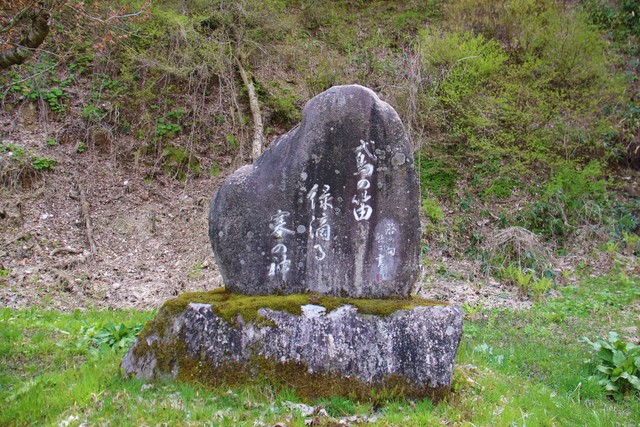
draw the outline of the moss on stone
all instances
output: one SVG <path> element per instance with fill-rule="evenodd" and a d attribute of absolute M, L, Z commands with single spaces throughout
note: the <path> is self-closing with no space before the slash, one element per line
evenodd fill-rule
<path fill-rule="evenodd" d="M 382 316 L 388 316 L 400 310 L 409 310 L 417 306 L 427 306 L 446 305 L 445 303 L 414 297 L 406 299 L 365 299 L 347 298 L 309 294 L 275 295 L 245 295 L 226 292 L 223 287 L 209 292 L 194 292 L 184 293 L 174 299 L 167 301 L 160 310 L 173 314 L 185 310 L 189 303 L 198 303 L 211 304 L 213 313 L 230 322 L 235 321 L 240 314 L 245 322 L 255 322 L 261 317 L 257 311 L 261 308 L 267 308 L 292 314 L 300 315 L 302 305 L 311 304 L 325 307 L 328 312 L 344 305 L 351 305 L 357 308 L 360 314 Z"/>
<path fill-rule="evenodd" d="M 251 296 L 229 293 L 222 288 L 207 292 L 185 293 L 165 303 L 156 317 L 146 325 L 132 351 L 136 359 L 147 357 L 151 352 L 156 359 L 155 376 L 174 377 L 178 380 L 213 387 L 224 386 L 238 386 L 259 380 L 294 388 L 304 401 L 335 396 L 343 396 L 377 405 L 391 399 L 403 397 L 415 398 L 430 397 L 437 400 L 449 393 L 449 387 L 433 387 L 412 384 L 402 377 L 392 376 L 373 384 L 368 384 L 357 379 L 330 372 L 310 372 L 306 364 L 293 361 L 282 362 L 257 356 L 246 362 L 229 361 L 217 366 L 205 357 L 189 354 L 183 341 L 179 339 L 180 331 L 172 330 L 179 326 L 173 323 L 178 316 L 187 309 L 189 303 L 211 304 L 212 312 L 233 325 L 240 314 L 245 322 L 252 322 L 259 326 L 275 326 L 273 322 L 258 314 L 259 308 L 268 308 L 293 314 L 300 315 L 304 304 L 313 304 L 325 307 L 328 312 L 346 304 L 356 307 L 360 314 L 382 316 L 388 316 L 400 310 L 408 310 L 418 306 L 433 306 L 446 304 L 421 298 L 397 299 L 356 299 L 303 294 L 280 296 Z"/>
<path fill-rule="evenodd" d="M 450 393 L 450 387 L 432 387 L 425 385 L 416 385 L 399 376 L 391 376 L 372 384 L 368 384 L 358 379 L 330 372 L 310 372 L 306 364 L 294 361 L 280 362 L 270 358 L 256 357 L 245 363 L 229 362 L 216 366 L 209 362 L 182 354 L 180 358 L 177 380 L 201 385 L 207 387 L 237 387 L 252 383 L 263 381 L 277 387 L 294 388 L 301 400 L 308 403 L 318 399 L 341 396 L 377 406 L 391 400 L 407 398 L 430 398 L 437 402 Z"/>

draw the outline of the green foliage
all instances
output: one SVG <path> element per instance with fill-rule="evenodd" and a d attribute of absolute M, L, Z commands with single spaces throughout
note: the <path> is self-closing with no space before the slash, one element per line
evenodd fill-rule
<path fill-rule="evenodd" d="M 422 153 L 417 153 L 417 161 L 423 197 L 427 197 L 426 190 L 428 190 L 433 194 L 440 197 L 452 197 L 458 179 L 459 173 L 456 169 L 444 163 L 443 161 L 428 159 L 426 154 Z"/>
<path fill-rule="evenodd" d="M 634 254 L 640 253 L 640 237 L 639 235 L 627 232 L 623 232 L 622 237 L 625 249 L 626 254 L 630 256 Z"/>
<path fill-rule="evenodd" d="M 444 227 L 440 223 L 445 217 L 443 212 L 437 199 L 429 197 L 424 197 L 422 200 L 422 209 L 428 221 L 425 225 L 425 231 L 428 233 L 432 233 L 440 231 Z"/>
<path fill-rule="evenodd" d="M 536 277 L 535 271 L 528 269 L 522 269 L 516 265 L 510 264 L 500 272 L 500 277 L 512 285 L 518 286 L 523 294 L 528 294 L 535 300 L 539 300 L 553 285 L 553 280 L 549 277 L 544 276 L 540 277 Z"/>
<path fill-rule="evenodd" d="M 83 326 L 80 333 L 83 337 L 79 345 L 89 344 L 94 354 L 107 352 L 122 353 L 129 348 L 143 327 L 143 322 L 138 322 L 132 326 L 128 326 L 123 323 L 117 325 L 111 322 L 103 324 L 99 324 L 92 326 Z"/>
<path fill-rule="evenodd" d="M 51 171 L 55 168 L 56 160 L 45 156 L 39 156 L 27 150 L 22 146 L 4 141 L 0 145 L 0 154 L 4 154 L 0 159 L 0 178 L 2 182 L 8 185 L 25 184 L 38 177 L 43 172 Z"/>
<path fill-rule="evenodd" d="M 594 342 L 585 337 L 581 339 L 589 345 L 597 360 L 597 372 L 596 376 L 599 384 L 603 386 L 607 393 L 616 397 L 620 397 L 625 395 L 634 390 L 636 393 L 640 392 L 640 346 L 630 342 L 624 342 L 616 332 L 609 332 L 607 338 L 599 337 Z"/>
<path fill-rule="evenodd" d="M 475 319 L 477 314 L 478 314 L 482 311 L 483 307 L 483 303 L 476 304 L 474 305 L 467 302 L 462 303 L 462 308 L 466 316 L 471 319 Z"/>
<path fill-rule="evenodd" d="M 25 150 L 23 147 L 4 141 L 0 145 L 0 153 L 9 153 L 15 161 L 21 161 L 25 156 Z"/>
<path fill-rule="evenodd" d="M 514 221 L 524 227 L 549 239 L 554 239 L 561 244 L 567 240 L 579 227 L 592 225 L 609 226 L 615 233 L 619 233 L 618 228 L 622 227 L 629 231 L 635 228 L 638 221 L 637 212 L 629 211 L 624 206 L 617 203 L 608 188 L 610 183 L 604 179 L 603 167 L 600 162 L 592 161 L 579 170 L 574 165 L 563 165 L 558 167 L 554 174 L 540 192 L 540 199 L 528 206 L 517 214 Z M 619 217 L 622 210 L 624 212 L 622 218 Z"/>
<path fill-rule="evenodd" d="M 162 157 L 164 161 L 165 172 L 170 175 L 175 179 L 182 181 L 190 174 L 196 175 L 200 173 L 201 169 L 198 158 L 194 155 L 185 147 L 170 145 L 165 147 L 162 153 Z"/>
<path fill-rule="evenodd" d="M 542 200 L 549 201 L 560 194 L 566 208 L 571 211 L 577 211 L 583 208 L 589 199 L 603 206 L 607 201 L 608 194 L 606 190 L 607 182 L 603 178 L 602 164 L 597 161 L 591 161 L 584 168 L 577 170 L 571 165 L 562 165 L 557 168 L 554 175 L 550 179 L 543 193 Z"/>
<path fill-rule="evenodd" d="M 236 150 L 239 148 L 240 144 L 237 138 L 232 134 L 227 134 L 225 137 L 226 142 L 228 145 L 232 150 Z"/>
<path fill-rule="evenodd" d="M 485 196 L 509 197 L 514 182 L 533 166 L 553 169 L 568 159 L 580 160 L 592 158 L 619 159 L 626 146 L 618 135 L 606 143 L 600 134 L 603 128 L 620 128 L 618 119 L 601 108 L 624 95 L 624 85 L 621 74 L 613 75 L 607 59 L 607 47 L 597 30 L 589 24 L 586 15 L 552 1 L 512 0 L 504 2 L 492 0 L 458 0 L 447 4 L 444 24 L 421 32 L 418 46 L 428 84 L 424 85 L 425 107 L 430 112 L 431 122 L 439 123 L 444 150 L 463 164 L 490 165 L 478 169 L 479 174 L 494 177 L 497 173 L 504 181 L 488 183 L 478 180 Z"/>
<path fill-rule="evenodd" d="M 182 127 L 181 127 L 179 122 L 184 116 L 184 110 L 180 109 L 179 110 L 170 112 L 165 115 L 165 117 L 160 118 L 157 120 L 155 133 L 157 137 L 170 139 L 182 131 Z"/>
<path fill-rule="evenodd" d="M 444 215 L 440 206 L 437 199 L 433 198 L 424 198 L 422 201 L 422 207 L 424 212 L 426 216 L 431 222 L 435 224 L 444 219 Z"/>
<path fill-rule="evenodd" d="M 509 177 L 497 177 L 491 184 L 487 189 L 483 191 L 482 195 L 484 198 L 489 197 L 504 198 L 509 198 L 512 194 L 513 188 L 518 185 Z"/>
<path fill-rule="evenodd" d="M 291 89 L 285 86 L 273 83 L 269 89 L 270 95 L 264 94 L 261 96 L 260 90 L 257 95 L 263 100 L 270 111 L 269 116 L 270 123 L 286 126 L 291 126 L 301 119 L 301 110 L 300 106 L 302 102 L 292 93 Z"/>
<path fill-rule="evenodd" d="M 66 96 L 65 92 L 59 87 L 54 87 L 47 91 L 42 91 L 41 95 L 48 103 L 53 112 L 60 112 L 64 111 L 64 106 L 63 101 Z"/>
<path fill-rule="evenodd" d="M 79 141 L 76 146 L 76 153 L 80 154 L 84 153 L 87 149 L 87 146 L 85 142 L 83 141 Z"/>
<path fill-rule="evenodd" d="M 592 22 L 604 29 L 610 31 L 616 40 L 620 41 L 628 39 L 630 37 L 640 37 L 640 23 L 638 19 L 640 15 L 640 4 L 633 0 L 623 0 L 619 2 L 612 3 L 601 0 L 582 0 L 581 5 L 588 14 Z"/>
<path fill-rule="evenodd" d="M 94 123 L 99 123 L 105 115 L 101 108 L 97 107 L 93 105 L 88 105 L 83 108 L 82 113 L 82 118 L 86 121 Z"/>
<path fill-rule="evenodd" d="M 37 171 L 42 171 L 53 170 L 57 162 L 53 159 L 45 157 L 39 157 L 34 155 L 32 158 L 32 162 L 33 168 Z"/>

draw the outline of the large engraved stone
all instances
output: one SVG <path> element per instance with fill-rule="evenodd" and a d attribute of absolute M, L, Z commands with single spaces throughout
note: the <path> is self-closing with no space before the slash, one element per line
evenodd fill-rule
<path fill-rule="evenodd" d="M 254 164 L 240 168 L 225 181 L 212 202 L 209 219 L 209 236 L 227 290 L 247 294 L 297 293 L 312 292 L 328 295 L 356 297 L 406 297 L 417 277 L 419 248 L 418 185 L 410 146 L 399 117 L 393 108 L 378 98 L 374 92 L 360 85 L 334 87 L 310 100 L 304 108 L 302 123 L 276 141 Z"/>

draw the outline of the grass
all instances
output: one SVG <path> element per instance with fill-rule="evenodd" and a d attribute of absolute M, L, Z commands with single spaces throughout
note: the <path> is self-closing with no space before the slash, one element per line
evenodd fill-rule
<path fill-rule="evenodd" d="M 292 426 L 304 426 L 306 419 L 316 418 L 317 425 L 331 425 L 341 419 L 364 420 L 375 426 L 414 425 L 637 425 L 640 421 L 640 400 L 637 394 L 617 400 L 610 399 L 592 377 L 596 364 L 587 345 L 579 340 L 583 335 L 592 339 L 610 330 L 623 331 L 640 327 L 640 279 L 619 272 L 600 278 L 585 278 L 576 286 L 561 288 L 558 297 L 537 302 L 530 311 L 480 310 L 464 322 L 464 337 L 459 350 L 452 395 L 443 402 L 392 400 L 377 408 L 345 398 L 332 398 L 313 402 L 314 415 L 306 414 L 294 390 L 260 382 L 233 389 L 223 387 L 212 389 L 181 383 L 147 383 L 123 377 L 119 365 L 124 351 L 97 346 L 95 331 L 108 324 L 124 324 L 128 328 L 152 318 L 155 313 L 132 311 L 95 311 L 55 312 L 36 309 L 20 310 L 0 309 L 0 425 L 78 425 L 82 424 L 144 425 L 270 425 L 281 423 Z"/>

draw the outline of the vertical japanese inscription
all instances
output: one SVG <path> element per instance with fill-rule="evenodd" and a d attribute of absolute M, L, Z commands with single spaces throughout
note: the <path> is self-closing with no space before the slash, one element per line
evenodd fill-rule
<path fill-rule="evenodd" d="M 319 187 L 316 183 L 308 193 L 306 198 L 310 200 L 311 214 L 311 219 L 309 225 L 309 238 L 313 244 L 314 254 L 316 260 L 320 261 L 325 260 L 331 236 L 331 225 L 329 215 L 333 207 L 332 202 L 333 198 L 331 194 L 329 185 L 323 185 L 321 192 L 318 196 Z M 317 212 L 320 216 L 316 216 Z"/>
<path fill-rule="evenodd" d="M 287 255 L 286 237 L 295 233 L 287 227 L 287 220 L 291 212 L 279 210 L 276 214 L 271 217 L 271 221 L 269 227 L 272 231 L 270 235 L 276 239 L 276 243 L 271 250 L 271 262 L 268 274 L 271 278 L 280 275 L 283 281 L 286 281 L 286 276 L 291 268 L 291 261 Z"/>
<path fill-rule="evenodd" d="M 395 240 L 394 238 L 398 230 L 397 226 L 392 222 L 384 223 L 383 234 L 377 234 L 375 238 L 378 251 L 378 255 L 376 258 L 378 269 L 382 277 L 386 279 L 389 262 L 396 254 Z"/>
<path fill-rule="evenodd" d="M 371 204 L 372 195 L 368 192 L 371 187 L 371 179 L 375 170 L 375 163 L 378 159 L 373 153 L 375 146 L 375 142 L 360 140 L 360 144 L 356 149 L 356 158 L 357 172 L 353 174 L 359 177 L 356 188 L 356 193 L 353 197 L 352 202 L 355 206 L 353 212 L 355 219 L 359 221 L 369 220 L 373 212 Z"/>

